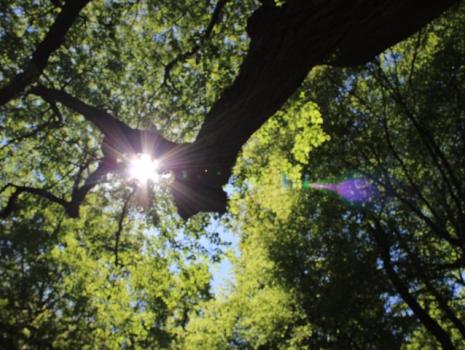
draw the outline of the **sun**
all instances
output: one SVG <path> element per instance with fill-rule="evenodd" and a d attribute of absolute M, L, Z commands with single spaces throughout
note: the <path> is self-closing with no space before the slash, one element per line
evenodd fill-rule
<path fill-rule="evenodd" d="M 129 175 L 131 179 L 136 179 L 139 183 L 145 184 L 150 181 L 157 182 L 159 178 L 158 170 L 159 168 L 159 160 L 153 158 L 147 154 L 143 153 L 135 156 L 129 161 L 129 165 L 128 169 Z"/>

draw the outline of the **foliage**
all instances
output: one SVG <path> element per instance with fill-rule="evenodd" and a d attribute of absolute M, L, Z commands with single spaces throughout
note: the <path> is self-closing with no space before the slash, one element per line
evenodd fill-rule
<path fill-rule="evenodd" d="M 314 69 L 303 86 L 302 91 L 291 103 L 292 119 L 280 112 L 249 141 L 236 167 L 235 185 L 239 186 L 233 197 L 231 211 L 235 217 L 231 224 L 241 237 L 241 254 L 236 263 L 236 282 L 230 294 L 207 304 L 205 313 L 192 320 L 188 328 L 190 338 L 209 349 L 435 349 L 439 347 L 438 334 L 429 329 L 405 298 L 409 296 L 394 283 L 388 265 L 394 266 L 394 274 L 420 308 L 442 329 L 456 348 L 463 348 L 464 303 L 463 216 L 464 200 L 462 179 L 464 174 L 464 76 L 463 5 L 457 13 L 452 13 L 407 41 L 387 51 L 372 63 L 362 68 L 343 70 L 325 67 Z M 310 190 L 308 183 L 339 178 L 364 176 L 377 185 L 379 196 L 371 203 L 351 204 L 330 193 Z M 294 106 L 312 106 L 321 112 L 325 122 L 320 126 L 318 116 L 307 109 L 305 114 L 314 121 L 313 133 L 298 137 L 309 131 L 295 126 L 303 122 Z M 282 182 L 283 174 L 288 178 L 288 184 Z M 268 317 L 260 318 L 264 310 Z"/>
<path fill-rule="evenodd" d="M 188 316 L 202 300 L 210 298 L 208 264 L 218 259 L 223 244 L 216 233 L 206 229 L 211 219 L 209 215 L 198 216 L 185 225 L 181 224 L 163 187 L 152 188 L 155 199 L 149 206 L 141 188 L 131 195 L 133 185 L 124 179 L 113 177 L 89 196 L 78 220 L 66 218 L 59 207 L 23 193 L 12 215 L 2 220 L 0 228 L 1 251 L 0 344 L 5 348 L 60 348 L 64 349 L 109 348 L 166 348 L 174 346 L 188 321 Z M 252 10 L 253 2 L 231 1 L 224 9 L 209 38 L 195 55 L 174 65 L 169 77 L 165 76 L 166 65 L 201 41 L 215 4 L 189 1 L 93 1 L 85 7 L 68 34 L 65 42 L 52 57 L 41 79 L 42 83 L 79 95 L 83 100 L 110 111 L 133 127 L 160 128 L 167 137 L 176 141 L 192 139 L 207 108 L 226 84 L 232 80 L 247 43 L 243 35 L 246 16 Z M 0 108 L 0 157 L 2 161 L 1 186 L 11 184 L 41 188 L 66 199 L 72 188 L 94 169 L 101 155 L 99 149 L 101 137 L 98 131 L 80 116 L 60 106 L 50 105 L 29 93 Z M 0 10 L 0 83 L 6 82 L 19 71 L 60 11 L 61 1 L 18 1 L 1 1 Z M 6 186 L 1 188 L 1 208 L 5 207 L 15 188 Z"/>
<path fill-rule="evenodd" d="M 87 196 L 79 219 L 69 219 L 59 206 L 23 192 L 12 214 L 0 220 L 0 347 L 7 349 L 336 349 L 435 349 L 449 340 L 457 349 L 464 348 L 465 188 L 461 180 L 465 177 L 465 71 L 464 8 L 463 4 L 408 40 L 392 48 L 366 66 L 349 69 L 315 67 L 296 94 L 249 141 L 243 149 L 230 184 L 230 209 L 220 223 L 240 236 L 240 254 L 228 256 L 234 265 L 235 281 L 226 293 L 211 295 L 209 266 L 223 257 L 224 244 L 212 224 L 218 219 L 212 215 L 198 215 L 185 224 L 178 219 L 165 187 L 139 188 L 126 179 L 114 176 Z M 245 34 L 246 20 L 257 5 L 254 1 L 228 1 L 207 37 L 208 27 L 216 2 L 174 1 L 104 1 L 91 1 L 73 25 L 63 46 L 53 55 L 40 81 L 52 87 L 62 88 L 111 113 L 132 126 L 160 130 L 174 142 L 192 141 L 207 110 L 236 75 L 248 43 Z M 63 198 L 97 167 L 101 134 L 81 116 L 27 93 L 0 108 L 1 209 L 6 207 L 15 189 L 10 185 L 39 187 Z M 0 84 L 18 73 L 59 12 L 60 1 L 0 1 Z M 310 189 L 308 183 L 353 176 L 368 178 L 379 189 L 379 196 L 370 203 L 350 204 L 330 193 Z"/>

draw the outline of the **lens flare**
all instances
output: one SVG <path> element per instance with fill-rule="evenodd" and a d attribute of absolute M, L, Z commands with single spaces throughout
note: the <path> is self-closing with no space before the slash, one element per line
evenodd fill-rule
<path fill-rule="evenodd" d="M 158 159 L 152 159 L 151 155 L 145 154 L 139 154 L 130 160 L 128 170 L 130 178 L 135 179 L 140 183 L 145 184 L 150 181 L 154 182 L 158 181 L 159 177 L 158 170 L 160 165 Z"/>
<path fill-rule="evenodd" d="M 362 178 L 354 178 L 345 180 L 338 183 L 311 183 L 310 186 L 315 189 L 328 190 L 336 193 L 340 196 L 346 200 L 351 202 L 358 203 L 368 202 L 374 199 L 378 194 L 378 190 L 376 186 L 370 181 L 366 179 Z"/>

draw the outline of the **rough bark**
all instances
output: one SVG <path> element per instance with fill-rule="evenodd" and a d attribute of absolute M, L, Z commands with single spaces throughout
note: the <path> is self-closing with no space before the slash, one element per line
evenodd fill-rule
<path fill-rule="evenodd" d="M 299 87 L 311 68 L 319 64 L 330 64 L 340 66 L 351 66 L 367 62 L 383 50 L 407 37 L 436 17 L 457 1 L 453 0 L 438 1 L 398 0 L 329 0 L 325 1 L 289 0 L 283 7 L 274 7 L 271 2 L 266 2 L 249 18 L 247 31 L 251 39 L 248 53 L 233 84 L 226 89 L 207 115 L 196 140 L 191 146 L 189 154 L 193 155 L 197 163 L 219 168 L 224 172 L 221 178 L 215 178 L 211 175 L 205 182 L 211 185 L 203 190 L 199 190 L 198 183 L 194 178 L 183 190 L 186 198 L 201 198 L 205 201 L 216 201 L 222 199 L 210 197 L 210 193 L 217 193 L 229 177 L 231 169 L 242 146 L 255 131 L 280 108 L 283 104 Z M 209 207 L 196 208 L 197 203 L 190 203 L 193 209 L 188 216 Z M 216 202 L 215 207 L 219 208 L 224 207 L 225 203 Z"/>

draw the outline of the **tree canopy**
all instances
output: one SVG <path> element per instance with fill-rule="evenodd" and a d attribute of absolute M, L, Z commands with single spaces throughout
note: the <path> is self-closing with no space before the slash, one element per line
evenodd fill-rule
<path fill-rule="evenodd" d="M 415 0 L 375 3 L 335 1 L 328 3 L 295 0 L 283 2 L 265 1 L 249 17 L 239 36 L 238 22 L 217 33 L 219 42 L 210 39 L 218 22 L 225 15 L 226 1 L 220 1 L 206 14 L 211 16 L 205 29 L 192 30 L 192 26 L 203 19 L 195 14 L 205 10 L 189 2 L 173 5 L 139 1 L 125 5 L 118 2 L 91 3 L 85 20 L 78 17 L 88 1 L 53 2 L 42 16 L 40 11 L 28 19 L 28 10 L 34 12 L 40 3 L 7 7 L 19 21 L 14 21 L 5 16 L 5 37 L 17 47 L 16 37 L 28 37 L 22 53 L 8 50 L 12 57 L 7 57 L 3 75 L 8 82 L 0 92 L 0 105 L 4 105 L 22 92 L 25 99 L 36 106 L 51 106 L 48 111 L 30 111 L 45 114 L 49 124 L 64 123 L 57 103 L 80 115 L 93 124 L 104 137 L 92 147 L 100 147 L 103 154 L 96 168 L 85 178 L 84 174 L 95 161 L 78 167 L 69 200 L 46 189 L 7 183 L 14 191 L 2 215 L 8 215 L 22 192 L 38 195 L 63 206 L 70 216 L 78 216 L 80 206 L 89 191 L 108 174 L 122 174 L 126 159 L 138 153 L 146 153 L 160 160 L 162 169 L 172 172 L 174 179 L 170 187 L 179 215 L 185 219 L 201 211 L 225 212 L 226 197 L 222 187 L 231 175 L 231 169 L 243 144 L 299 87 L 311 68 L 319 64 L 346 66 L 364 63 L 384 49 L 413 33 L 456 1 L 436 1 L 421 5 Z M 154 122 L 154 114 L 160 114 L 171 125 L 177 110 L 171 104 L 178 105 L 188 113 L 203 119 L 194 141 L 187 144 L 178 129 L 176 140 L 167 140 L 168 128 L 185 129 L 184 125 L 178 127 L 164 126 L 161 134 Z M 215 74 L 215 57 L 227 56 L 232 63 L 240 57 L 242 45 L 234 42 L 243 41 L 246 33 L 251 39 L 236 77 L 228 81 L 228 74 L 220 76 L 221 82 L 210 87 L 219 92 L 211 98 L 208 93 L 210 81 L 205 74 Z M 180 75 L 190 89 L 179 90 L 171 79 L 171 71 L 182 62 L 185 73 Z M 240 11 L 232 5 L 228 7 L 230 12 L 241 15 L 250 12 L 253 2 Z M 65 56 L 54 65 L 49 62 L 54 51 Z M 199 54 L 207 40 L 215 53 Z M 52 22 L 49 28 L 28 23 L 40 20 Z M 205 91 L 203 100 L 197 103 L 199 92 L 200 84 Z M 141 39 L 147 44 L 147 36 L 150 43 L 145 46 L 136 44 Z M 160 100 L 169 101 L 170 105 L 162 106 Z M 27 45 L 34 47 L 31 58 Z M 41 97 L 37 102 L 31 102 L 35 95 Z M 173 50 L 160 49 L 167 44 Z M 23 29 L 28 35 L 17 35 Z M 133 89 L 134 84 L 139 86 L 140 92 Z M 123 47 L 121 41 L 132 44 Z"/>
<path fill-rule="evenodd" d="M 457 1 L 235 1 L 163 1 L 18 0 L 0 2 L 0 155 L 3 167 L 0 176 L 0 347 L 7 349 L 433 349 L 465 349 L 465 187 L 462 181 L 465 175 L 465 7 Z M 211 268 L 222 258 L 233 262 L 234 280 L 222 293 L 211 292 Z M 239 253 L 229 249 L 221 234 L 228 229 L 240 238 Z"/>

